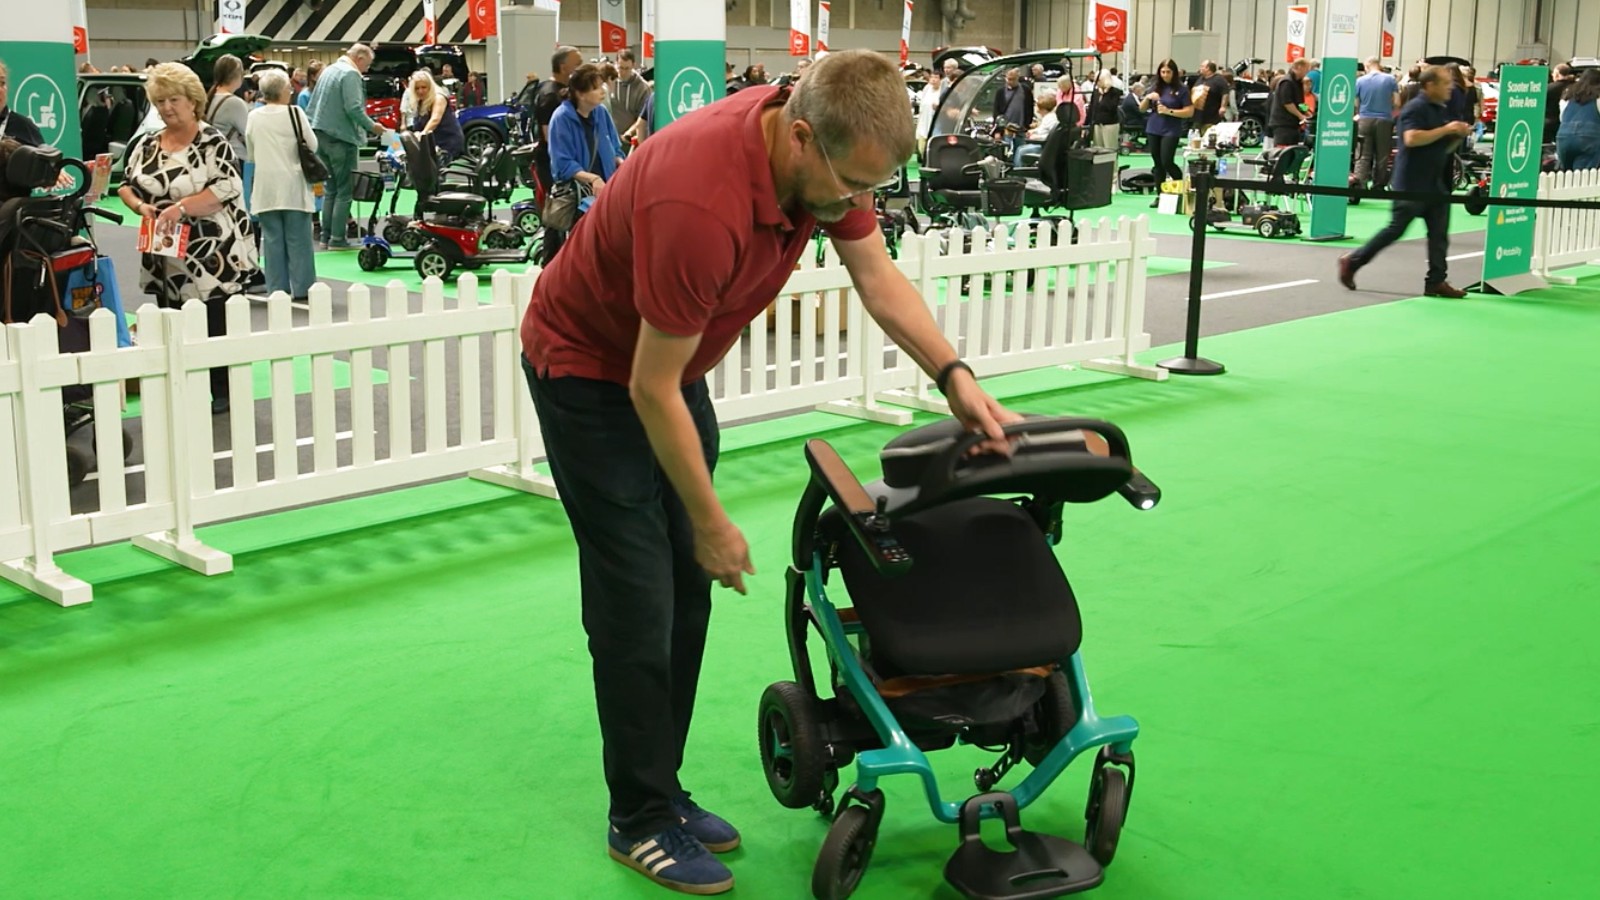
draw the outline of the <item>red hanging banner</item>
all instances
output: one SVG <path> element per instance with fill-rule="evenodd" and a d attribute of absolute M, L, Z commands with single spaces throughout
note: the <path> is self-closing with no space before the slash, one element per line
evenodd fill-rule
<path fill-rule="evenodd" d="M 497 0 L 471 0 L 469 8 L 469 37 L 474 40 L 478 40 L 497 35 L 498 17 Z"/>

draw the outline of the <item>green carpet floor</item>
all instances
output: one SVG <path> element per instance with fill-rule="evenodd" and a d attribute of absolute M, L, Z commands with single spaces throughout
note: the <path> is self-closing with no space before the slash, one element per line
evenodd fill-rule
<path fill-rule="evenodd" d="M 1146 383 L 1043 371 L 1001 383 L 1019 410 L 1104 416 L 1127 428 L 1140 463 L 1166 490 L 1162 507 L 1141 515 L 1117 500 L 1072 510 L 1061 555 L 1084 610 L 1084 659 L 1102 711 L 1139 717 L 1139 781 L 1117 859 L 1097 896 L 1109 898 L 1575 898 L 1591 896 L 1600 866 L 1591 852 L 1600 723 L 1593 636 L 1600 625 L 1600 435 L 1595 398 L 1599 282 L 1512 299 L 1410 300 L 1208 339 L 1203 351 L 1231 367 L 1223 378 Z M 667 896 L 605 857 L 599 757 L 576 599 L 575 552 L 557 504 L 460 481 L 208 529 L 202 536 L 237 555 L 235 574 L 206 579 L 118 546 L 65 556 L 63 567 L 98 584 L 95 604 L 65 611 L 0 585 L 0 882 L 7 897 L 254 898 L 310 897 L 615 898 Z M 812 814 L 778 808 L 765 789 L 754 744 L 754 705 L 765 684 L 788 676 L 779 611 L 790 520 L 805 473 L 797 437 L 824 426 L 847 460 L 867 473 L 892 429 L 809 415 L 731 431 L 718 482 L 759 568 L 750 597 L 719 594 L 686 781 L 703 801 L 743 827 L 746 846 L 729 857 L 743 898 L 803 898 L 825 825 Z M 939 874 L 955 833 L 930 819 L 913 784 L 889 780 L 887 817 L 860 898 L 952 897 Z M 1080 836 L 1086 767 L 1078 764 L 1023 819 L 1033 828 Z M 961 791 L 983 755 L 964 749 L 936 755 L 947 791 Z"/>

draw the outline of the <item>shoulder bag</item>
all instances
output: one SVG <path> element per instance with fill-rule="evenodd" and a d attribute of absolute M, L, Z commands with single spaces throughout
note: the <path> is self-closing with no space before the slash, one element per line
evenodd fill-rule
<path fill-rule="evenodd" d="M 570 231 L 577 219 L 581 200 L 592 195 L 592 188 L 575 178 L 558 182 L 552 189 L 548 198 L 541 216 L 541 223 L 546 227 L 561 231 Z M 589 172 L 598 169 L 599 158 L 597 139 L 590 142 L 591 155 L 589 167 Z"/>
<path fill-rule="evenodd" d="M 308 183 L 315 184 L 326 182 L 331 175 L 324 161 L 307 145 L 301 123 L 301 118 L 304 114 L 297 106 L 291 105 L 288 110 L 295 133 L 300 167 Z"/>

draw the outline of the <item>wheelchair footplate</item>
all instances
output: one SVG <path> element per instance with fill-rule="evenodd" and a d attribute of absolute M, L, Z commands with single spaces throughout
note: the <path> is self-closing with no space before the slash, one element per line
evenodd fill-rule
<path fill-rule="evenodd" d="M 1104 869 L 1084 846 L 1061 837 L 1027 831 L 1020 826 L 1020 814 L 1014 797 L 1010 793 L 998 792 L 977 795 L 964 802 L 960 814 L 960 844 L 945 865 L 944 878 L 964 896 L 976 900 L 1026 900 L 1053 897 L 1089 890 L 1103 883 Z M 1010 850 L 994 850 L 985 845 L 979 832 L 984 807 L 995 807 L 1004 825 Z"/>

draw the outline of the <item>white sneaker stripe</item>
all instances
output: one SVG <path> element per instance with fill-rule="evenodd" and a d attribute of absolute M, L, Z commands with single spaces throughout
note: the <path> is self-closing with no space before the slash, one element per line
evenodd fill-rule
<path fill-rule="evenodd" d="M 651 851 L 658 849 L 658 844 L 654 839 L 650 839 L 634 846 L 628 855 L 637 860 Z"/>
<path fill-rule="evenodd" d="M 676 864 L 676 860 L 668 855 L 662 858 L 653 863 L 647 863 L 646 868 L 653 874 L 659 874 L 660 870 L 666 867 Z"/>
<path fill-rule="evenodd" d="M 658 848 L 648 854 L 637 858 L 640 862 L 648 866 L 659 858 L 666 855 L 664 850 Z"/>

